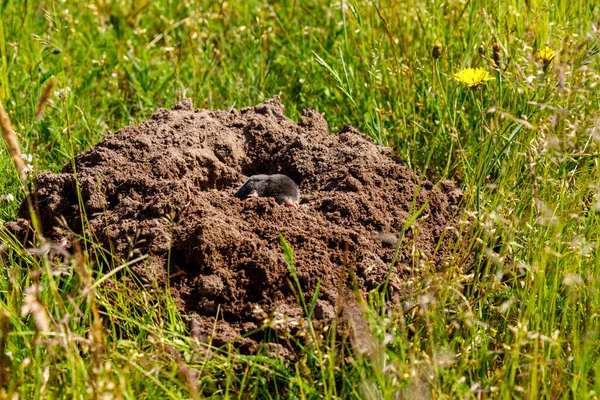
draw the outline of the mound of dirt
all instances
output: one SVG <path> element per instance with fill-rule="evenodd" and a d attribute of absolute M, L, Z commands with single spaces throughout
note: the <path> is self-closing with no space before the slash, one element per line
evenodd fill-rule
<path fill-rule="evenodd" d="M 129 258 L 133 246 L 151 258 L 133 267 L 142 279 L 170 284 L 182 311 L 196 318 L 196 329 L 205 334 L 211 333 L 218 310 L 217 343 L 226 342 L 261 326 L 261 316 L 253 312 L 256 305 L 269 313 L 276 310 L 294 317 L 302 314 L 289 283 L 290 275 L 278 236 L 282 234 L 294 249 L 297 274 L 308 303 L 320 281 L 321 287 L 315 317 L 326 321 L 334 316 L 340 291 L 353 285 L 346 269 L 351 268 L 360 291 L 369 292 L 385 281 L 397 240 L 411 212 L 426 206 L 404 237 L 390 282 L 398 296 L 408 292 L 408 278 L 419 274 L 425 264 L 434 267 L 443 263 L 450 238 L 449 229 L 461 192 L 446 181 L 436 186 L 409 169 L 391 155 L 391 149 L 375 145 L 370 138 L 348 125 L 336 134 L 329 134 L 325 118 L 311 109 L 305 110 L 298 125 L 283 115 L 284 109 L 277 96 L 257 106 L 231 111 L 194 110 L 188 99 L 170 109 L 160 109 L 147 121 L 106 136 L 90 150 L 76 156 L 77 179 L 91 235 L 124 260 Z M 64 239 L 65 232 L 56 230 L 58 216 L 75 232 L 81 232 L 80 202 L 70 164 L 59 174 L 43 173 L 36 176 L 37 204 L 46 236 L 56 241 Z M 251 174 L 288 174 L 301 189 L 300 208 L 288 208 L 269 198 L 239 200 L 232 195 Z M 27 218 L 27 207 L 23 204 L 20 217 Z M 7 224 L 16 230 L 23 220 Z"/>

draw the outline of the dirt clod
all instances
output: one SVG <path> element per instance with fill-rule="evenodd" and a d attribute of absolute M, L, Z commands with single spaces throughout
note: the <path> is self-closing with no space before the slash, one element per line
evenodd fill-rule
<path fill-rule="evenodd" d="M 330 134 L 324 118 L 314 110 L 306 109 L 298 125 L 284 116 L 284 108 L 277 96 L 256 106 L 232 111 L 194 110 L 188 99 L 170 109 L 159 109 L 149 120 L 108 135 L 90 150 L 76 156 L 77 178 L 88 222 L 82 225 L 75 180 L 69 164 L 60 174 L 44 173 L 36 175 L 37 203 L 46 237 L 58 241 L 65 238 L 65 232 L 54 229 L 60 216 L 77 233 L 85 225 L 95 239 L 124 259 L 128 259 L 133 249 L 151 256 L 150 261 L 137 264 L 133 269 L 143 279 L 164 284 L 169 280 L 182 311 L 195 317 L 194 333 L 204 337 L 211 334 L 219 311 L 215 343 L 231 340 L 262 325 L 262 317 L 256 313 L 256 306 L 268 313 L 276 311 L 295 318 L 302 315 L 292 288 L 279 237 L 283 236 L 293 248 L 298 277 L 306 302 L 310 302 L 319 281 L 322 286 L 313 316 L 324 321 L 336 317 L 340 292 L 353 284 L 347 272 L 352 269 L 361 293 L 376 289 L 386 278 L 398 238 L 403 238 L 392 276 L 398 297 L 410 291 L 401 284 L 413 266 L 429 262 L 435 268 L 447 255 L 448 232 L 461 192 L 447 181 L 437 187 L 397 161 L 388 148 L 377 146 L 365 135 L 347 124 L 336 134 Z M 278 204 L 273 198 L 236 199 L 233 195 L 248 176 L 257 174 L 286 174 L 300 186 L 301 202 L 297 209 Z M 414 225 L 403 233 L 406 220 L 424 204 L 428 203 Z M 22 232 L 22 220 L 7 225 Z M 253 338 L 240 340 L 251 349 Z M 21 218 L 28 218 L 26 205 L 22 206 Z"/>

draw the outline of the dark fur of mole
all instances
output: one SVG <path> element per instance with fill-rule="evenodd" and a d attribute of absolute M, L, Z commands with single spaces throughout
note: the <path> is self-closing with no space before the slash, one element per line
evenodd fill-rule
<path fill-rule="evenodd" d="M 282 174 L 266 175 L 254 175 L 249 178 L 235 194 L 234 196 L 241 199 L 245 199 L 251 197 L 273 197 L 278 203 L 293 206 L 297 206 L 300 199 L 300 192 L 298 187 L 294 181 L 287 176 Z"/>

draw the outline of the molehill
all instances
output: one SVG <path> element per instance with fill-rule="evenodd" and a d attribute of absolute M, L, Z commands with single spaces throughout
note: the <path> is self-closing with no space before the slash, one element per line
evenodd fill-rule
<path fill-rule="evenodd" d="M 129 259 L 132 248 L 151 257 L 131 267 L 142 281 L 165 285 L 168 281 L 180 310 L 196 321 L 195 328 L 203 335 L 211 335 L 218 310 L 219 316 L 214 344 L 236 339 L 251 349 L 259 340 L 256 335 L 240 340 L 240 336 L 261 326 L 261 316 L 254 313 L 256 305 L 267 313 L 278 311 L 295 318 L 303 315 L 289 283 L 290 274 L 280 245 L 280 233 L 294 249 L 297 275 L 308 303 L 320 282 L 320 292 L 314 317 L 326 321 L 335 317 L 340 297 L 355 283 L 362 294 L 376 289 L 386 278 L 395 248 L 394 244 L 412 213 L 426 205 L 414 224 L 406 232 L 389 282 L 398 299 L 410 292 L 410 281 L 428 268 L 440 268 L 448 258 L 448 248 L 453 238 L 451 227 L 462 192 L 446 181 L 435 185 L 403 165 L 388 148 L 375 145 L 371 139 L 349 125 L 330 135 L 325 119 L 313 109 L 305 109 L 298 124 L 284 116 L 284 108 L 277 96 L 253 107 L 224 111 L 194 110 L 190 100 L 184 100 L 171 109 L 159 109 L 150 120 L 107 135 L 93 148 L 75 157 L 76 171 L 90 235 L 121 259 Z M 57 227 L 59 217 L 75 232 L 82 233 L 81 213 L 71 164 L 58 174 L 42 172 L 35 177 L 35 197 L 46 238 L 71 246 L 73 238 Z M 285 207 L 268 198 L 240 200 L 232 196 L 250 174 L 288 174 L 301 189 L 300 208 Z M 29 214 L 26 203 L 20 208 L 20 219 L 6 225 L 21 234 Z"/>

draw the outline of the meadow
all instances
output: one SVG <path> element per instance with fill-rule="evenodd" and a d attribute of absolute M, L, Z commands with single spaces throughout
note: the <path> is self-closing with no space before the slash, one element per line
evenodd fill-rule
<path fill-rule="evenodd" d="M 372 298 L 364 315 L 373 351 L 365 353 L 333 335 L 298 339 L 297 362 L 238 354 L 233 346 L 218 349 L 199 343 L 164 289 L 141 288 L 117 291 L 103 284 L 112 274 L 79 250 L 67 256 L 58 270 L 42 251 L 26 249 L 0 229 L 0 398 L 319 398 L 597 398 L 600 393 L 600 89 L 600 6 L 589 0 L 510 0 L 304 1 L 98 0 L 91 2 L 60 0 L 5 0 L 0 3 L 0 100 L 16 130 L 25 162 L 32 172 L 59 171 L 78 153 L 90 147 L 106 134 L 149 118 L 158 107 L 170 107 L 186 96 L 194 100 L 194 107 L 220 109 L 253 105 L 278 93 L 290 118 L 296 120 L 307 105 L 322 113 L 333 131 L 350 122 L 432 180 L 451 179 L 463 190 L 464 219 L 457 244 L 471 255 L 470 263 L 458 259 L 448 265 L 434 266 L 400 307 L 390 307 Z M 12 221 L 26 196 L 31 177 L 21 182 L 4 141 L 0 147 L 0 221 Z M 40 117 L 35 115 L 39 100 L 51 81 L 56 83 Z M 164 290 L 161 296 L 150 295 L 151 290 Z"/>

